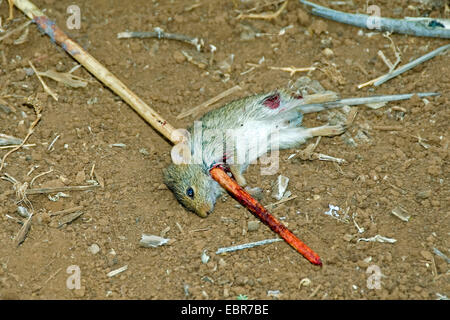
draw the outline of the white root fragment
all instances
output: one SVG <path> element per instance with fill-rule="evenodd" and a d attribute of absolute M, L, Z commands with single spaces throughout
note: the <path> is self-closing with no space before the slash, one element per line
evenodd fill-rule
<path fill-rule="evenodd" d="M 269 239 L 255 242 L 238 245 L 229 247 L 225 247 L 221 248 L 218 249 L 215 254 L 221 254 L 223 253 L 246 249 L 267 244 L 269 244 L 274 242 L 283 241 L 283 239 L 277 238 L 273 239 Z"/>
<path fill-rule="evenodd" d="M 140 242 L 140 246 L 149 248 L 150 247 L 156 247 L 164 245 L 168 243 L 170 239 L 163 238 L 155 235 L 150 235 L 142 234 Z"/>
<path fill-rule="evenodd" d="M 127 270 L 128 269 L 128 265 L 126 265 L 122 267 L 112 271 L 107 274 L 108 277 L 113 277 Z"/>
<path fill-rule="evenodd" d="M 397 240 L 393 238 L 390 238 L 382 236 L 378 234 L 378 235 L 375 236 L 370 238 L 360 238 L 356 241 L 358 242 L 362 241 L 371 242 L 390 243 L 394 243 L 398 241 Z"/>

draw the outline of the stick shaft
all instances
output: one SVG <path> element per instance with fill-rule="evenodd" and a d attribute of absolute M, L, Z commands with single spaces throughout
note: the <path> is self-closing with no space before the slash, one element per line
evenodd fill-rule
<path fill-rule="evenodd" d="M 387 95 L 367 97 L 357 98 L 353 98 L 339 99 L 339 100 L 320 103 L 307 104 L 299 106 L 299 108 L 304 114 L 306 113 L 319 112 L 327 109 L 336 108 L 342 107 L 346 105 L 358 105 L 376 103 L 393 101 L 406 100 L 412 98 L 416 94 L 420 97 L 438 96 L 440 93 L 427 92 L 425 93 L 414 93 L 391 95 Z"/>
<path fill-rule="evenodd" d="M 211 177 L 215 180 L 239 201 L 244 206 L 252 212 L 256 216 L 278 234 L 308 260 L 312 263 L 318 265 L 322 265 L 320 257 L 311 249 L 299 239 L 286 227 L 266 210 L 259 202 L 252 197 L 230 177 L 226 173 L 224 170 L 219 167 L 215 167 L 210 170 Z"/>
<path fill-rule="evenodd" d="M 378 86 L 395 77 L 411 69 L 419 64 L 424 62 L 432 58 L 450 48 L 450 44 L 447 44 L 436 49 L 415 60 L 414 60 L 383 76 L 378 80 L 374 83 L 374 86 Z"/>
<path fill-rule="evenodd" d="M 30 1 L 26 0 L 14 0 L 15 6 L 36 23 L 42 31 L 48 35 L 52 40 L 58 44 L 68 53 L 109 88 L 118 95 L 126 102 L 143 118 L 159 132 L 170 141 L 175 144 L 177 142 L 172 134 L 175 129 L 154 110 L 129 89 L 115 76 L 98 61 L 73 40 L 68 37 L 65 33 L 38 8 Z"/>

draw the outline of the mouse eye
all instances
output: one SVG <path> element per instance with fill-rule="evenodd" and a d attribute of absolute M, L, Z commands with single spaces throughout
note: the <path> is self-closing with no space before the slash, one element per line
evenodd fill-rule
<path fill-rule="evenodd" d="M 194 198 L 194 191 L 190 186 L 186 191 L 186 193 L 190 198 Z"/>

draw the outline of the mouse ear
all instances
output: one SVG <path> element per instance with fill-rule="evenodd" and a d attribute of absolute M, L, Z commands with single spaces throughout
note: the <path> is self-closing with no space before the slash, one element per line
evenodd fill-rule
<path fill-rule="evenodd" d="M 187 164 L 191 163 L 191 154 L 190 150 L 189 145 L 184 142 L 183 142 L 176 144 L 171 150 L 171 158 L 173 163 L 176 164 Z"/>

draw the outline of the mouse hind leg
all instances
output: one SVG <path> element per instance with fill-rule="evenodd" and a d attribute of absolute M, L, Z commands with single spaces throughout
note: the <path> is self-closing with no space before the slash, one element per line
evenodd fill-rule
<path fill-rule="evenodd" d="M 332 137 L 344 133 L 346 129 L 346 125 L 324 125 L 322 126 L 309 128 L 301 127 L 291 128 L 280 130 L 279 135 L 279 149 L 287 149 L 297 147 L 306 142 L 308 139 L 319 136 Z"/>

